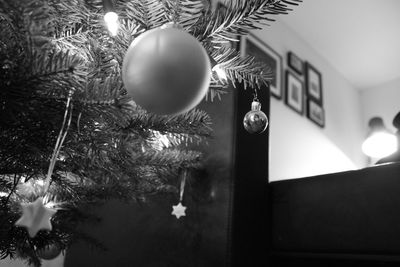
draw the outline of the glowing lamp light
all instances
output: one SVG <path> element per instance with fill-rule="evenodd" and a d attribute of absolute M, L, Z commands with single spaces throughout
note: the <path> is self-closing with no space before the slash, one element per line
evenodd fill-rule
<path fill-rule="evenodd" d="M 375 117 L 370 120 L 369 125 L 371 130 L 367 138 L 362 145 L 362 149 L 363 153 L 370 157 L 375 158 L 380 158 L 385 157 L 395 152 L 396 152 L 398 145 L 396 136 L 388 131 L 384 125 L 381 117 Z"/>
<path fill-rule="evenodd" d="M 392 134 L 383 132 L 379 132 L 374 134 L 365 140 L 362 146 L 362 151 L 367 155 L 374 158 L 380 158 L 385 157 L 395 152 L 397 147 L 397 138 Z"/>
<path fill-rule="evenodd" d="M 212 69 L 212 71 L 216 72 L 218 76 L 221 80 L 227 81 L 227 76 L 225 70 L 221 68 L 220 64 L 216 64 Z"/>
<path fill-rule="evenodd" d="M 118 14 L 112 11 L 108 12 L 104 15 L 104 20 L 108 29 L 112 36 L 116 36 L 118 32 L 118 26 L 119 28 L 118 21 Z"/>

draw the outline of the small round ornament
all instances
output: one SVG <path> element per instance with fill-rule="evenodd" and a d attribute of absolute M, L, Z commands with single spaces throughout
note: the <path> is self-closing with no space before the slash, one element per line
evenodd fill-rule
<path fill-rule="evenodd" d="M 159 28 L 149 30 L 135 39 L 129 47 L 124 57 L 122 69 L 122 77 L 125 88 L 134 101 L 148 111 L 154 113 L 162 115 L 173 114 L 180 114 L 188 111 L 198 105 L 205 95 L 209 86 L 211 75 L 211 64 L 207 53 L 204 48 L 197 39 L 174 24 L 170 24 Z"/>
<path fill-rule="evenodd" d="M 45 260 L 51 260 L 57 257 L 61 252 L 62 251 L 59 245 L 57 244 L 51 243 L 53 244 L 50 244 L 41 249 L 38 249 L 36 252 L 37 256 Z"/>
<path fill-rule="evenodd" d="M 251 111 L 247 112 L 245 116 L 244 117 L 243 124 L 245 129 L 250 133 L 261 133 L 265 131 L 268 125 L 268 119 L 265 113 L 261 111 L 261 103 L 254 99 L 251 105 Z"/>

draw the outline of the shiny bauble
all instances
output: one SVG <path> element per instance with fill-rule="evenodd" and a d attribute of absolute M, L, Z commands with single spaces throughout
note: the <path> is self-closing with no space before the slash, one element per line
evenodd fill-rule
<path fill-rule="evenodd" d="M 267 128 L 268 124 L 268 119 L 265 113 L 261 111 L 261 106 L 260 102 L 256 101 L 253 101 L 251 105 L 251 111 L 247 112 L 245 116 L 244 117 L 243 124 L 246 131 L 252 134 L 255 133 L 260 133 L 264 132 Z"/>
<path fill-rule="evenodd" d="M 60 246 L 57 244 L 50 244 L 42 248 L 37 250 L 36 253 L 39 258 L 46 260 L 51 260 L 55 258 L 60 255 L 61 251 L 62 251 Z"/>
<path fill-rule="evenodd" d="M 122 73 L 122 77 L 126 91 L 137 104 L 150 112 L 162 115 L 167 115 L 180 114 L 188 111 L 198 105 L 205 95 L 209 86 L 211 75 L 211 67 L 208 55 L 204 48 L 197 39 L 188 33 L 171 24 L 165 26 L 147 31 L 134 40 L 128 49 L 123 60 Z"/>

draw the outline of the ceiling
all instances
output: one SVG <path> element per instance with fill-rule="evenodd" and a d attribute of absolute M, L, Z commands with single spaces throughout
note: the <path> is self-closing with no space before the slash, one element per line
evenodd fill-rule
<path fill-rule="evenodd" d="M 335 68 L 357 89 L 373 88 L 396 79 L 400 78 L 400 0 L 304 0 L 288 15 L 279 17 L 279 20 L 285 23 L 296 32 L 307 42 Z"/>

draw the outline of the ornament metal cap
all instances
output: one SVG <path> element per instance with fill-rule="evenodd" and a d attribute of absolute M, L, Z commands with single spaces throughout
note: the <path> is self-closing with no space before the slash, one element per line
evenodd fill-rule
<path fill-rule="evenodd" d="M 254 100 L 251 104 L 251 110 L 253 111 L 257 111 L 261 110 L 261 103 L 256 100 Z"/>
<path fill-rule="evenodd" d="M 164 29 L 173 28 L 182 30 L 184 28 L 181 25 L 175 22 L 170 22 L 166 23 L 160 27 L 160 29 Z"/>

